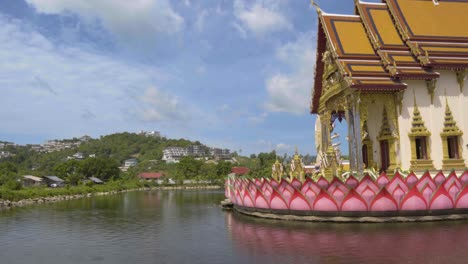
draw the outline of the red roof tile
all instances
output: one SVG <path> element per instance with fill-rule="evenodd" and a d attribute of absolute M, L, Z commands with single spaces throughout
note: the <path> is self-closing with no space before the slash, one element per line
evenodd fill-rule
<path fill-rule="evenodd" d="M 164 177 L 164 173 L 160 172 L 143 172 L 145 173 L 140 173 L 138 176 L 138 178 L 143 179 L 159 179 L 163 177 Z"/>
<path fill-rule="evenodd" d="M 233 173 L 234 173 L 238 175 L 242 175 L 246 174 L 250 172 L 250 169 L 245 167 L 233 167 L 231 171 Z"/>

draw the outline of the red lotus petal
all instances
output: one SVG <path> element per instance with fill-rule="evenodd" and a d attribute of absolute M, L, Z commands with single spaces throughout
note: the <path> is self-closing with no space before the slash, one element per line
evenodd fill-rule
<path fill-rule="evenodd" d="M 337 177 L 335 175 L 330 183 L 328 188 L 330 188 L 332 186 L 343 185 L 343 182 Z"/>
<path fill-rule="evenodd" d="M 315 183 L 311 177 L 307 176 L 306 175 L 304 184 Z"/>
<path fill-rule="evenodd" d="M 422 189 L 426 184 L 430 186 L 432 190 L 436 190 L 437 188 L 437 186 L 435 182 L 430 175 L 425 174 L 420 178 L 418 184 L 417 182 L 416 186 L 420 192 Z"/>
<path fill-rule="evenodd" d="M 296 190 L 291 198 L 290 202 L 289 207 L 291 210 L 311 210 L 311 206 L 306 198 L 303 194 Z"/>
<path fill-rule="evenodd" d="M 370 179 L 370 177 L 366 178 L 365 176 L 361 181 L 360 184 L 356 187 L 356 191 L 360 194 L 362 195 L 365 189 L 370 188 L 374 193 L 374 194 L 378 192 L 380 189 L 378 185 L 376 184 L 374 180 Z"/>
<path fill-rule="evenodd" d="M 268 202 L 266 197 L 258 190 L 257 191 L 255 199 L 255 207 L 258 208 L 262 208 L 266 209 L 270 208 L 270 206 Z"/>
<path fill-rule="evenodd" d="M 459 195 L 461 189 L 455 182 L 448 188 L 448 192 L 453 200 L 455 200 L 458 195 Z"/>
<path fill-rule="evenodd" d="M 429 186 L 431 185 L 427 184 L 422 188 L 421 193 L 423 196 L 427 204 L 428 203 L 429 205 L 432 196 L 434 192 L 434 190 Z"/>
<path fill-rule="evenodd" d="M 465 186 L 462 191 L 458 194 L 456 199 L 455 206 L 457 208 L 468 208 L 468 185 L 465 185 Z"/>
<path fill-rule="evenodd" d="M 436 176 L 440 175 L 445 177 L 445 176 L 442 170 L 439 170 L 439 171 Z"/>
<path fill-rule="evenodd" d="M 333 198 L 334 198 L 338 205 L 340 205 L 342 200 L 343 200 L 346 194 L 346 193 L 339 188 L 337 188 L 331 193 L 329 192 Z"/>
<path fill-rule="evenodd" d="M 398 203 L 392 196 L 385 188 L 382 188 L 380 192 L 377 194 L 375 198 L 370 205 L 370 211 L 397 211 L 398 209 Z"/>
<path fill-rule="evenodd" d="M 417 188 L 413 187 L 403 199 L 401 203 L 401 205 L 400 209 L 404 211 L 426 210 L 427 210 L 427 204 L 424 198 Z"/>
<path fill-rule="evenodd" d="M 279 184 L 279 182 L 274 179 L 271 179 L 270 181 L 270 185 L 273 187 L 278 188 Z"/>
<path fill-rule="evenodd" d="M 379 187 L 381 187 L 381 188 L 386 186 L 390 181 L 386 174 L 384 173 L 382 174 L 378 177 L 376 182 Z"/>
<path fill-rule="evenodd" d="M 333 197 L 329 195 L 326 191 L 322 189 L 318 195 L 313 205 L 314 210 L 319 211 L 338 211 L 338 206 L 337 202 L 333 199 Z"/>
<path fill-rule="evenodd" d="M 359 194 L 365 200 L 367 205 L 370 205 L 371 201 L 375 198 L 376 192 L 373 190 L 368 186 Z"/>
<path fill-rule="evenodd" d="M 260 179 L 255 179 L 255 184 L 257 187 L 261 187 L 263 183 Z"/>
<path fill-rule="evenodd" d="M 319 192 L 320 194 L 320 190 L 317 192 L 316 193 L 313 189 L 309 188 L 304 192 L 302 192 L 304 195 L 308 200 L 310 204 L 314 204 L 313 203 L 315 200 L 318 194 Z"/>
<path fill-rule="evenodd" d="M 367 211 L 367 202 L 353 189 L 352 188 L 343 200 L 341 207 L 341 211 Z"/>
<path fill-rule="evenodd" d="M 274 190 L 271 196 L 270 203 L 270 208 L 272 209 L 276 209 L 287 210 L 288 208 L 288 204 L 282 195 L 275 189 Z"/>
<path fill-rule="evenodd" d="M 286 202 L 289 203 L 289 202 L 295 191 L 296 190 L 291 190 L 288 188 L 284 188 L 283 191 L 278 190 L 279 193 L 281 193 Z"/>
<path fill-rule="evenodd" d="M 415 172 L 411 172 L 406 178 L 406 182 L 407 184 L 410 188 L 414 186 L 418 181 L 418 177 L 413 173 Z"/>
<path fill-rule="evenodd" d="M 468 172 L 466 169 L 462 175 L 461 174 L 459 178 L 463 186 L 464 185 L 468 183 Z"/>
<path fill-rule="evenodd" d="M 439 186 L 445 182 L 446 181 L 446 177 L 441 174 L 437 174 L 434 178 L 434 182 L 435 182 L 437 186 Z"/>
<path fill-rule="evenodd" d="M 355 188 L 359 183 L 359 182 L 355 177 L 351 175 L 351 177 L 350 175 L 346 181 L 345 180 L 345 185 L 346 185 L 350 188 Z"/>
<path fill-rule="evenodd" d="M 429 209 L 432 210 L 451 209 L 454 207 L 454 203 L 450 195 L 445 188 L 441 185 L 433 195 L 431 201 L 429 205 Z"/>
<path fill-rule="evenodd" d="M 317 182 L 317 184 L 320 188 L 325 189 L 327 189 L 329 185 L 329 183 L 322 175 Z"/>
<path fill-rule="evenodd" d="M 396 177 L 398 177 L 402 179 L 403 179 L 402 175 L 398 172 L 400 171 L 396 171 L 394 175 L 394 179 Z"/>
<path fill-rule="evenodd" d="M 250 193 L 246 190 L 244 191 L 243 200 L 243 206 L 248 207 L 255 207 L 254 202 L 254 200 L 252 198 Z"/>
<path fill-rule="evenodd" d="M 392 193 L 392 196 L 398 204 L 400 206 L 404 196 L 406 195 L 407 191 L 406 191 L 399 185 L 397 185 L 397 186 Z M 387 191 L 389 191 L 388 188 Z M 406 185 L 405 186 L 407 189 Z"/>
<path fill-rule="evenodd" d="M 290 182 L 291 186 L 297 189 L 301 189 L 302 185 L 302 184 L 298 179 L 294 178 L 291 182 L 291 184 Z"/>
<path fill-rule="evenodd" d="M 397 186 L 399 186 L 403 189 L 405 193 L 408 191 L 408 187 L 406 183 L 399 173 L 396 173 L 394 177 L 390 181 L 387 185 L 386 187 L 389 192 L 393 194 Z"/>
<path fill-rule="evenodd" d="M 453 185 L 451 184 L 456 184 L 459 189 L 463 188 L 462 187 L 461 181 L 458 178 L 454 172 L 452 172 L 446 180 L 444 184 L 444 186 L 447 190 Z"/>

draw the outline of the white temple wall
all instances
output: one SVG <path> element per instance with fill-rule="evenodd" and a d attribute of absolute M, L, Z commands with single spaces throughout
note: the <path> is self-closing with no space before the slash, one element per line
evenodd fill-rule
<path fill-rule="evenodd" d="M 400 145 L 400 161 L 402 169 L 407 169 L 410 167 L 411 151 L 410 141 L 408 135 L 411 130 L 414 105 L 414 101 L 413 90 L 415 94 L 417 103 L 426 127 L 432 134 L 429 141 L 431 152 L 431 158 L 436 169 L 441 169 L 443 156 L 442 141 L 440 134 L 444 126 L 445 109 L 446 105 L 445 100 L 446 97 L 454 118 L 458 126 L 464 133 L 461 139 L 460 145 L 463 157 L 466 165 L 468 160 L 468 149 L 466 145 L 468 141 L 468 85 L 465 84 L 463 95 L 460 91 L 460 88 L 456 78 L 456 74 L 452 71 L 441 70 L 443 71 L 438 71 L 441 75 L 436 85 L 433 104 L 425 82 L 426 81 L 404 80 L 408 85 L 404 95 L 402 111 L 398 118 L 399 123 Z"/>

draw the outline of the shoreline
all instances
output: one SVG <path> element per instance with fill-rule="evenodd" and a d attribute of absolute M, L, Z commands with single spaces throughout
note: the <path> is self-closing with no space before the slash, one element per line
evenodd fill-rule
<path fill-rule="evenodd" d="M 468 214 L 456 214 L 438 215 L 416 216 L 399 216 L 377 217 L 368 216 L 360 217 L 338 216 L 329 217 L 319 216 L 294 215 L 290 214 L 283 214 L 267 213 L 250 211 L 234 206 L 233 208 L 235 212 L 252 217 L 263 218 L 268 219 L 288 221 L 317 222 L 344 223 L 394 223 L 417 222 L 426 222 L 454 220 L 464 220 L 468 219 Z"/>
<path fill-rule="evenodd" d="M 169 190 L 209 190 L 222 189 L 222 186 L 215 185 L 211 185 L 189 186 L 177 185 L 179 186 L 168 186 L 148 187 L 134 188 L 122 190 L 117 190 L 102 192 L 91 192 L 79 194 L 67 195 L 61 195 L 51 196 L 32 198 L 22 199 L 17 201 L 3 200 L 0 199 L 0 210 L 6 210 L 17 207 L 23 207 L 37 204 L 54 203 L 62 201 L 72 200 L 91 197 L 96 196 L 105 196 L 123 193 L 137 191 Z"/>

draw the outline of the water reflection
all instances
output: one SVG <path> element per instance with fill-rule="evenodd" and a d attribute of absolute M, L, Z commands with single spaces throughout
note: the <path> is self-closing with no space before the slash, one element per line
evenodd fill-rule
<path fill-rule="evenodd" d="M 218 206 L 225 194 L 221 191 L 155 191 L 151 192 L 136 192 L 103 197 L 96 197 L 17 209 L 0 212 L 0 263 L 14 264 L 35 263 L 61 264 L 88 263 L 122 264 L 135 263 L 237 263 L 444 263 L 465 263 L 468 256 L 464 243 L 468 237 L 468 222 L 459 222 L 383 225 L 367 224 L 321 224 L 265 220 L 222 211 Z"/>
<path fill-rule="evenodd" d="M 468 222 L 397 223 L 393 224 L 345 224 L 286 222 L 254 218 L 245 216 L 235 213 L 227 213 L 224 218 L 229 233 L 238 248 L 251 254 L 257 254 L 279 256 L 291 259 L 307 257 L 319 263 L 465 263 L 468 255 L 466 249 L 466 241 L 468 241 Z"/>

